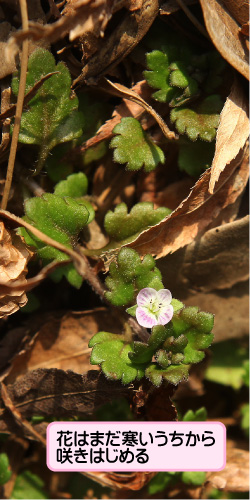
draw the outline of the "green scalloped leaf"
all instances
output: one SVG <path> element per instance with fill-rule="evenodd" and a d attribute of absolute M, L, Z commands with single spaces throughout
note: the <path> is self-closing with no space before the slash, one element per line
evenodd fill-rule
<path fill-rule="evenodd" d="M 188 364 L 193 363 L 197 363 L 204 359 L 205 354 L 202 350 L 209 347 L 213 340 L 214 336 L 211 332 L 210 334 L 206 333 L 204 334 L 199 332 L 195 329 L 191 329 L 187 332 L 185 332 L 185 336 L 186 336 L 188 340 L 188 344 L 184 350 L 184 354 L 185 356 L 183 362 Z"/>
<path fill-rule="evenodd" d="M 19 141 L 26 144 L 34 144 L 40 146 L 39 159 L 36 170 L 36 174 L 40 171 L 44 164 L 49 153 L 56 145 L 79 138 L 82 134 L 82 128 L 84 124 L 84 118 L 82 113 L 78 112 L 78 99 L 71 91 L 71 78 L 69 70 L 61 61 L 56 66 L 54 56 L 48 51 L 42 48 L 39 48 L 33 52 L 29 58 L 26 85 L 26 93 L 33 87 L 35 83 L 48 73 L 57 71 L 58 73 L 52 76 L 46 81 L 42 85 L 35 95 L 29 102 L 29 110 L 22 114 Z M 13 91 L 17 96 L 19 85 L 19 77 L 14 77 L 12 81 L 12 87 Z"/>
<path fill-rule="evenodd" d="M 88 187 L 88 180 L 85 174 L 80 172 L 68 176 L 66 180 L 62 180 L 56 185 L 54 190 L 54 194 L 65 197 L 69 197 L 73 198 L 80 203 L 85 206 L 89 213 L 89 217 L 88 222 L 89 224 L 95 217 L 95 211 L 92 205 L 88 200 L 83 197 L 86 195 Z"/>
<path fill-rule="evenodd" d="M 188 69 L 185 63 L 181 61 L 174 61 L 169 67 L 170 73 L 169 78 L 170 86 L 179 88 L 184 90 L 179 95 L 175 96 L 170 100 L 169 105 L 172 107 L 174 107 L 182 105 L 188 101 L 192 98 L 196 97 L 200 94 L 198 84 L 196 80 L 190 76 Z"/>
<path fill-rule="evenodd" d="M 156 387 L 160 386 L 163 380 L 165 380 L 175 385 L 179 384 L 183 380 L 188 380 L 188 365 L 171 365 L 166 368 L 160 368 L 157 364 L 153 363 L 145 370 L 145 375 Z"/>
<path fill-rule="evenodd" d="M 123 247 L 120 251 L 117 257 L 117 262 L 112 262 L 109 269 L 109 275 L 106 279 L 106 284 L 109 290 L 106 294 L 106 298 L 114 305 L 119 306 L 123 306 L 132 302 L 135 296 L 142 288 L 149 287 L 154 288 L 158 290 L 164 288 L 161 278 L 161 274 L 155 264 L 154 258 L 150 255 L 146 255 L 142 261 L 136 251 L 126 247 Z"/>
<path fill-rule="evenodd" d="M 180 134 L 186 134 L 194 142 L 198 137 L 203 140 L 210 142 L 215 138 L 220 119 L 220 115 L 223 105 L 223 103 L 219 95 L 213 95 L 204 99 L 195 110 L 187 108 L 176 108 L 171 110 L 170 117 L 172 122 L 175 123 L 176 128 Z"/>
<path fill-rule="evenodd" d="M 180 91 L 172 87 L 169 82 L 169 77 L 170 73 L 169 66 L 169 59 L 166 53 L 162 52 L 158 50 L 154 50 L 146 55 L 147 62 L 147 66 L 149 70 L 144 71 L 144 76 L 148 84 L 155 89 L 160 89 L 152 94 L 155 100 L 162 102 L 168 102 L 179 95 L 180 95 Z"/>
<path fill-rule="evenodd" d="M 86 195 L 88 187 L 88 181 L 87 177 L 84 173 L 80 172 L 68 176 L 66 180 L 61 181 L 56 185 L 54 190 L 54 194 L 61 196 L 68 196 L 74 198 L 79 198 Z"/>
<path fill-rule="evenodd" d="M 77 242 L 78 236 L 83 227 L 91 221 L 93 216 L 89 207 L 90 204 L 82 199 L 75 199 L 69 196 L 60 196 L 56 194 L 47 193 L 40 197 L 29 198 L 25 203 L 25 220 L 48 236 L 68 247 L 72 249 Z M 46 264 L 54 260 L 62 261 L 68 259 L 67 255 L 52 247 L 47 245 L 22 227 L 19 232 L 25 239 L 27 244 L 35 247 L 38 255 L 43 261 Z M 70 283 L 78 289 L 82 283 L 82 278 L 77 272 L 72 263 L 55 271 L 52 276 L 57 283 L 64 275 Z M 65 184 L 59 183 L 59 189 L 56 185 L 55 191 L 59 190 L 69 192 L 76 192 L 76 188 L 73 186 L 78 177 L 78 174 L 74 174 L 65 181 Z M 81 178 L 83 182 L 77 194 L 85 192 L 86 186 L 85 179 Z"/>
<path fill-rule="evenodd" d="M 116 242 L 120 242 L 126 240 L 126 242 L 132 238 L 134 238 L 148 228 L 157 224 L 165 217 L 171 213 L 170 209 L 163 207 L 155 209 L 153 203 L 149 202 L 143 202 L 135 204 L 128 215 L 128 209 L 125 203 L 118 204 L 113 211 L 109 210 L 105 215 L 104 224 L 105 229 L 110 238 Z"/>
<path fill-rule="evenodd" d="M 128 355 L 133 349 L 133 344 L 122 335 L 118 335 L 107 332 L 100 332 L 94 336 L 89 343 L 89 347 L 93 347 L 90 360 L 91 364 L 96 365 L 96 364 L 100 365 L 105 376 L 113 380 L 121 380 L 123 384 L 127 384 L 136 379 L 141 379 L 144 375 L 145 368 L 141 365 L 136 364 L 130 359 Z"/>
<path fill-rule="evenodd" d="M 144 166 L 145 171 L 148 172 L 155 169 L 158 163 L 164 163 L 165 159 L 163 151 L 155 144 L 151 140 L 142 128 L 140 123 L 134 118 L 130 117 L 121 118 L 121 122 L 114 127 L 113 132 L 116 136 L 111 139 L 110 147 L 114 149 L 114 161 L 122 164 L 126 164 L 126 168 L 129 170 L 138 170 Z"/>

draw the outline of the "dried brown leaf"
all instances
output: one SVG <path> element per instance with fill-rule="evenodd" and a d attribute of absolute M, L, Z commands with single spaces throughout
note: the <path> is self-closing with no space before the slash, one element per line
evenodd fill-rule
<path fill-rule="evenodd" d="M 238 492 L 247 492 L 249 489 L 249 452 L 245 450 L 236 448 L 228 448 L 227 451 L 227 460 L 226 467 L 222 471 L 216 472 L 207 472 L 207 480 L 212 487 L 220 489 L 220 490 Z"/>
<path fill-rule="evenodd" d="M 122 16 L 121 21 L 112 33 L 102 39 L 102 44 L 97 53 L 92 56 L 84 67 L 78 78 L 74 81 L 74 85 L 84 82 L 92 84 L 98 79 L 112 69 L 126 57 L 136 46 L 147 32 L 152 24 L 158 13 L 159 7 L 159 0 L 142 0 L 141 8 Z"/>
<path fill-rule="evenodd" d="M 219 289 L 228 289 L 237 283 L 248 279 L 249 273 L 248 241 L 249 235 L 249 216 L 224 225 L 208 230 L 202 237 L 176 252 L 158 260 L 157 265 L 168 285 L 176 290 L 194 290 L 206 292 Z"/>
<path fill-rule="evenodd" d="M 221 114 L 219 127 L 217 132 L 216 141 L 216 148 L 211 170 L 211 177 L 209 187 L 209 191 L 212 193 L 220 175 L 224 168 L 231 160 L 235 158 L 239 151 L 244 145 L 249 135 L 248 102 L 243 90 L 238 79 L 235 79 L 231 92 L 225 103 Z"/>
<path fill-rule="evenodd" d="M 13 235 L 5 229 L 3 222 L 0 222 L 0 300 L 0 317 L 2 318 L 12 314 L 27 303 L 27 298 L 23 287 L 18 290 L 10 290 L 6 291 L 6 287 L 4 286 L 17 281 L 21 284 L 25 285 L 26 281 L 25 277 L 27 273 L 27 264 L 32 254 L 28 249 L 20 237 L 13 233 Z"/>
<path fill-rule="evenodd" d="M 159 13 L 161 14 L 159 15 L 169 15 L 174 13 L 181 9 L 180 8 L 180 7 L 177 1 L 178 0 L 167 0 L 161 5 Z M 185 4 L 187 5 L 191 5 L 197 3 L 197 0 L 185 0 Z"/>
<path fill-rule="evenodd" d="M 247 22 L 249 17 L 249 1 L 247 0 L 240 0 L 242 1 L 236 0 L 223 0 L 223 3 L 235 19 L 241 24 L 243 24 Z"/>
<path fill-rule="evenodd" d="M 206 27 L 209 34 L 216 48 L 226 60 L 246 78 L 249 79 L 249 74 L 248 55 L 247 50 L 242 43 L 239 30 L 240 26 L 236 20 L 232 17 L 224 6 L 224 0 L 200 0 Z"/>
<path fill-rule="evenodd" d="M 244 189 L 248 179 L 249 174 L 248 167 L 248 161 L 245 151 L 240 150 L 236 158 L 229 163 L 221 174 L 217 184 L 216 189 L 212 195 L 208 190 L 210 179 L 211 169 L 207 170 L 196 183 L 190 194 L 179 206 L 179 207 L 157 225 L 145 231 L 133 242 L 129 245 L 142 254 L 151 253 L 159 258 L 164 256 L 179 249 L 193 241 L 197 236 L 202 234 L 210 223 L 227 207 L 236 201 Z"/>
<path fill-rule="evenodd" d="M 118 382 L 109 381 L 96 370 L 92 370 L 83 375 L 75 373 L 72 371 L 65 371 L 52 368 L 53 369 L 38 369 L 29 372 L 13 384 L 7 386 L 9 396 L 15 407 L 20 413 L 22 417 L 28 419 L 35 415 L 42 415 L 46 417 L 60 418 L 69 417 L 76 414 L 83 417 L 91 414 L 101 405 L 120 397 L 125 396 L 129 393 L 129 389 Z M 4 431 L 11 430 L 11 420 L 9 414 L 6 410 L 2 401 L 0 401 L 0 431 Z"/>
<path fill-rule="evenodd" d="M 23 30 L 16 33 L 9 41 L 10 46 L 16 43 L 21 44 L 24 39 L 28 38 L 35 41 L 46 39 L 47 43 L 54 43 L 65 36 L 69 34 L 71 40 L 79 36 L 77 33 L 83 33 L 90 30 L 94 30 L 97 36 L 104 30 L 110 17 L 110 9 L 106 0 L 80 0 L 72 2 L 73 5 L 65 7 L 63 14 L 58 20 L 51 24 L 42 25 L 42 24 L 30 21 L 28 30 Z M 79 25 L 81 22 L 81 28 Z"/>
<path fill-rule="evenodd" d="M 25 351 L 15 357 L 12 363 L 11 371 L 6 379 L 6 383 L 12 383 L 28 372 L 40 368 L 57 368 L 63 370 L 71 370 L 77 373 L 83 373 L 88 371 L 90 367 L 90 356 L 91 350 L 88 346 L 89 341 L 94 334 L 101 330 L 112 331 L 115 333 L 122 333 L 123 325 L 118 313 L 109 311 L 103 307 L 92 311 L 76 312 L 69 312 L 61 318 L 51 318 L 42 325 L 38 332 L 27 347 Z M 99 370 L 98 366 L 90 368 Z"/>
<path fill-rule="evenodd" d="M 70 28 L 69 36 L 70 42 L 86 33 L 92 33 L 96 37 L 102 36 L 109 20 L 111 19 L 114 8 L 111 1 L 103 0 L 67 0 L 67 3 L 62 13 L 62 16 L 70 16 L 74 19 L 75 12 L 78 12 L 78 16 L 75 20 L 74 25 Z"/>

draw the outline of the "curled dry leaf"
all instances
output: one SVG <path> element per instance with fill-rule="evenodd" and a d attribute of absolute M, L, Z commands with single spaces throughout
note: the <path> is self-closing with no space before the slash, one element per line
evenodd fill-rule
<path fill-rule="evenodd" d="M 130 100 L 135 103 L 141 105 L 155 120 L 157 122 L 163 133 L 169 140 L 178 138 L 174 132 L 170 130 L 164 121 L 158 113 L 139 95 L 133 90 L 129 89 L 123 85 L 118 83 L 114 83 L 109 80 L 105 78 L 104 83 L 101 87 L 102 88 L 114 95 Z"/>
<path fill-rule="evenodd" d="M 128 245 L 134 248 L 143 255 L 150 253 L 160 258 L 185 246 L 194 240 L 197 236 L 202 234 L 210 223 L 224 210 L 238 199 L 246 185 L 249 176 L 248 159 L 244 150 L 240 150 L 236 158 L 229 163 L 221 174 L 217 183 L 216 190 L 212 195 L 208 190 L 210 179 L 211 169 L 207 170 L 196 183 L 190 194 L 179 206 L 179 207 L 157 225 L 145 231 L 133 242 Z"/>
<path fill-rule="evenodd" d="M 223 470 L 216 472 L 209 472 L 207 475 L 207 481 L 213 488 L 217 488 L 221 490 L 227 491 L 240 492 L 247 492 L 249 489 L 249 452 L 245 450 L 237 448 L 228 448 L 227 451 L 227 459 L 226 466 Z"/>
<path fill-rule="evenodd" d="M 200 0 L 206 27 L 209 34 L 216 48 L 227 61 L 244 76 L 248 79 L 249 75 L 248 54 L 247 49 L 242 42 L 240 31 L 240 26 L 236 20 L 229 13 L 225 7 L 223 0 Z M 238 6 L 239 2 L 237 2 L 237 10 Z"/>
<path fill-rule="evenodd" d="M 235 158 L 241 148 L 243 148 L 246 141 L 249 135 L 248 102 L 238 79 L 235 79 L 231 92 L 226 101 L 220 117 L 220 122 L 216 138 L 216 147 L 211 172 L 211 177 L 209 185 L 209 189 L 212 194 L 221 172 L 230 161 Z"/>
<path fill-rule="evenodd" d="M 0 319 L 16 312 L 19 308 L 24 306 L 27 302 L 27 297 L 23 290 L 10 290 L 6 291 L 5 287 L 1 288 L 1 284 L 6 285 L 17 282 L 22 283 L 25 285 L 26 281 L 25 277 L 27 273 L 27 264 L 32 255 L 32 254 L 27 248 L 20 237 L 12 233 L 5 229 L 3 222 L 0 222 L 0 300 Z"/>

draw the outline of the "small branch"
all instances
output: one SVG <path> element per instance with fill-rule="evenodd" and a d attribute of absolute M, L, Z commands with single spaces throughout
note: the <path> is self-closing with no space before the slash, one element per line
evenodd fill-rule
<path fill-rule="evenodd" d="M 19 88 L 17 101 L 16 112 L 11 144 L 6 179 L 3 196 L 1 204 L 1 208 L 4 210 L 7 206 L 12 180 L 14 168 L 17 147 L 20 128 L 21 118 L 22 113 L 26 82 L 26 78 L 28 63 L 28 40 L 24 40 L 22 46 L 21 67 Z M 22 26 L 23 30 L 28 29 L 28 18 L 27 5 L 26 0 L 19 0 L 20 4 L 22 21 Z"/>
<path fill-rule="evenodd" d="M 208 33 L 204 27 L 192 13 L 183 0 L 176 0 L 178 4 L 185 13 L 189 19 L 194 25 L 201 34 L 208 39 L 209 39 Z"/>
<path fill-rule="evenodd" d="M 39 184 L 32 178 L 27 178 L 23 176 L 21 176 L 21 180 L 22 182 L 29 190 L 34 196 L 41 197 L 45 192 L 43 188 L 41 188 Z"/>
<path fill-rule="evenodd" d="M 49 264 L 43 268 L 41 270 L 37 275 L 31 278 L 23 280 L 19 280 L 15 282 L 4 283 L 0 282 L 1 291 L 8 293 L 13 290 L 16 291 L 21 290 L 26 292 L 31 290 L 38 285 L 53 272 L 58 268 L 69 264 L 72 260 L 67 260 L 63 261 L 54 261 Z"/>

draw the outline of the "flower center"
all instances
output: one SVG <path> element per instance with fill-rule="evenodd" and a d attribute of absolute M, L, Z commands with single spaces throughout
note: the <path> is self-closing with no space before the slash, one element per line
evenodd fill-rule
<path fill-rule="evenodd" d="M 155 300 L 151 299 L 148 308 L 149 312 L 153 314 L 154 314 L 157 318 L 160 312 L 161 306 L 162 308 L 162 303 L 160 302 L 156 299 Z"/>

